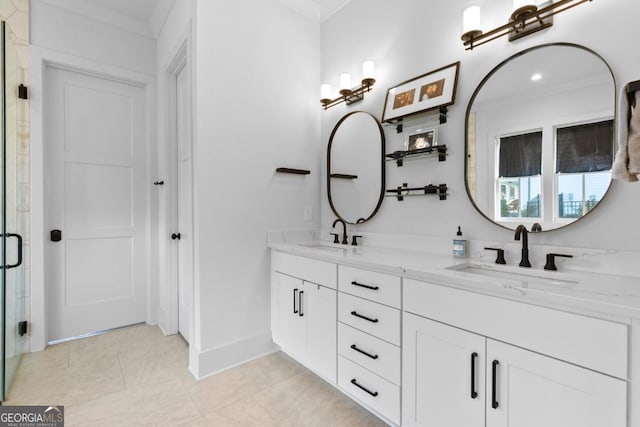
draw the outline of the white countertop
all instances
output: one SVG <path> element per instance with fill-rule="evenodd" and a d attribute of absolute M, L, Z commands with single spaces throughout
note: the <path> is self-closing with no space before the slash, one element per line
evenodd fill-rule
<path fill-rule="evenodd" d="M 295 243 L 269 243 L 271 249 L 287 253 L 385 273 L 509 299 L 625 323 L 629 323 L 631 318 L 640 319 L 640 282 L 639 278 L 605 274 L 578 272 L 560 272 L 481 263 L 476 260 L 423 252 L 375 247 L 333 245 L 325 242 L 314 241 Z M 463 267 L 478 267 L 480 272 L 497 273 L 500 277 L 454 270 L 452 266 Z"/>

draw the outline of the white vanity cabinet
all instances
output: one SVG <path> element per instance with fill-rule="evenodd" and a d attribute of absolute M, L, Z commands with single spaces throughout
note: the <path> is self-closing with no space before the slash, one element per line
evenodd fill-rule
<path fill-rule="evenodd" d="M 339 265 L 338 270 L 338 384 L 340 389 L 396 424 L 400 424 L 401 374 L 401 347 L 401 281 L 400 277 Z"/>
<path fill-rule="evenodd" d="M 625 427 L 627 423 L 626 399 L 627 381 L 610 376 L 614 372 L 625 372 L 627 366 L 616 366 L 626 355 L 626 325 L 571 314 L 466 292 L 476 299 L 474 306 L 465 305 L 455 290 L 431 284 L 405 280 L 405 308 L 419 314 L 403 313 L 403 426 L 476 427 L 526 427 L 530 426 L 561 427 Z M 561 360 L 526 349 L 528 339 L 533 347 L 540 346 L 539 335 L 546 335 L 550 342 L 563 337 L 570 347 L 577 347 L 577 351 L 588 351 L 601 346 L 601 338 L 612 343 L 606 351 L 584 357 L 579 362 L 585 366 L 577 366 L 573 360 Z M 586 339 L 572 333 L 572 326 L 581 321 L 586 326 L 598 326 L 588 331 L 592 338 Z M 510 309 L 526 313 L 532 309 L 539 315 L 531 320 L 521 316 L 503 317 Z M 610 370 L 603 373 L 594 371 L 593 367 L 602 365 L 601 356 L 609 351 Z M 498 341 L 508 336 L 511 330 L 519 331 L 518 347 Z M 544 315 L 554 313 L 564 316 L 565 324 L 552 325 Z M 562 353 L 566 349 L 549 347 L 545 353 Z M 454 327 L 456 321 L 468 330 Z M 495 322 L 506 324 L 503 328 L 495 327 Z M 435 320 L 445 320 L 448 324 Z M 487 331 L 481 334 L 474 331 Z"/>
<path fill-rule="evenodd" d="M 272 298 L 272 327 L 273 339 L 284 351 L 308 368 L 331 382 L 336 383 L 336 316 L 337 299 L 336 292 L 336 264 L 312 260 L 291 255 L 274 252 L 272 258 L 271 294 Z"/>

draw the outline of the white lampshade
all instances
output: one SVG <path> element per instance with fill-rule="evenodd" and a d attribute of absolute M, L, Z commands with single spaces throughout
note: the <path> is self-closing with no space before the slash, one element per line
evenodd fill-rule
<path fill-rule="evenodd" d="M 368 79 L 375 79 L 375 64 L 373 60 L 367 60 L 363 62 L 362 67 L 362 78 L 363 80 Z"/>
<path fill-rule="evenodd" d="M 526 6 L 537 6 L 539 2 L 536 0 L 513 0 L 513 11 Z"/>
<path fill-rule="evenodd" d="M 340 73 L 339 84 L 339 90 L 351 90 L 352 86 L 350 73 Z"/>
<path fill-rule="evenodd" d="M 328 83 L 322 83 L 320 93 L 321 93 L 320 98 L 321 99 L 331 99 L 332 97 L 332 88 L 330 84 Z"/>
<path fill-rule="evenodd" d="M 469 6 L 464 9 L 463 14 L 463 28 L 462 33 L 464 34 L 470 32 L 477 31 L 481 29 L 481 10 L 479 5 L 474 5 Z"/>

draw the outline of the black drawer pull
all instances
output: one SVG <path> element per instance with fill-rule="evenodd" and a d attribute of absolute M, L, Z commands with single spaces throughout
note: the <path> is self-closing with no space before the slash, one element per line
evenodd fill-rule
<path fill-rule="evenodd" d="M 373 355 L 367 352 L 360 349 L 354 344 L 350 346 L 350 348 L 370 358 L 375 360 L 379 358 L 380 357 L 376 354 L 377 355 Z"/>
<path fill-rule="evenodd" d="M 294 289 L 293 290 L 293 312 L 294 314 L 298 314 L 298 309 L 296 309 L 296 300 L 298 289 L 296 288 Z"/>
<path fill-rule="evenodd" d="M 478 356 L 478 353 L 474 352 L 471 355 L 471 397 L 472 399 L 476 399 L 478 395 L 475 385 L 476 369 L 476 360 Z"/>
<path fill-rule="evenodd" d="M 355 281 L 352 281 L 351 283 L 352 285 L 368 289 L 373 290 L 379 290 L 379 286 L 372 286 L 359 283 Z"/>
<path fill-rule="evenodd" d="M 304 291 L 300 291 L 298 294 L 298 301 L 299 317 L 303 317 L 304 316 L 302 304 L 303 304 L 302 296 L 304 293 Z"/>
<path fill-rule="evenodd" d="M 378 396 L 378 392 L 373 392 L 362 386 L 363 385 L 358 384 L 356 379 L 355 378 L 351 380 L 351 383 L 362 390 L 374 397 Z"/>
<path fill-rule="evenodd" d="M 378 323 L 379 319 L 375 319 L 364 316 L 359 314 L 355 311 L 352 311 L 351 314 L 352 315 L 359 318 L 366 320 L 373 323 Z"/>
<path fill-rule="evenodd" d="M 497 369 L 499 364 L 499 360 L 493 360 L 492 365 L 492 407 L 493 409 L 497 409 L 499 407 L 499 403 L 497 399 Z"/>

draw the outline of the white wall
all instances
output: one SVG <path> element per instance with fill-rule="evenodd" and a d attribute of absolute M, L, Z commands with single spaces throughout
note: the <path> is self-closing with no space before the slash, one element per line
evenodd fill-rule
<path fill-rule="evenodd" d="M 199 262 L 196 295 L 196 325 L 201 324 L 199 376 L 205 375 L 272 349 L 269 318 L 269 254 L 266 244 L 266 231 L 288 229 L 313 229 L 318 227 L 320 163 L 320 109 L 317 95 L 320 65 L 319 44 L 319 25 L 289 9 L 277 0 L 236 0 L 230 3 L 199 0 L 197 6 L 196 54 L 197 58 L 196 157 L 195 161 L 197 194 L 196 214 L 199 230 Z M 312 170 L 308 176 L 275 174 L 276 167 L 292 167 Z M 313 207 L 314 221 L 303 221 L 304 206 Z"/>
<path fill-rule="evenodd" d="M 413 77 L 459 60 L 461 64 L 456 103 L 449 108 L 448 123 L 439 129 L 439 143 L 447 144 L 450 154 L 444 164 L 433 160 L 415 161 L 400 168 L 387 164 L 387 187 L 391 188 L 407 181 L 411 184 L 447 183 L 451 196 L 444 202 L 431 197 L 409 198 L 402 202 L 386 198 L 376 218 L 358 227 L 358 231 L 445 237 L 453 236 L 456 225 L 462 225 L 468 238 L 509 242 L 513 240 L 513 233 L 490 223 L 475 210 L 467 196 L 464 183 L 464 123 L 467 104 L 476 86 L 493 67 L 514 53 L 535 45 L 554 42 L 570 42 L 583 45 L 602 55 L 612 68 L 618 85 L 640 78 L 640 56 L 634 54 L 636 41 L 640 36 L 640 28 L 635 21 L 640 12 L 640 3 L 635 0 L 618 0 L 614 2 L 590 2 L 555 17 L 554 27 L 513 43 L 503 38 L 466 52 L 460 40 L 462 10 L 467 0 L 452 0 L 445 3 L 434 0 L 405 0 L 401 3 L 384 0 L 354 0 L 321 25 L 322 80 L 336 81 L 340 71 L 350 71 L 357 78 L 360 61 L 367 58 L 375 58 L 378 76 L 375 87 L 362 103 L 348 107 L 340 105 L 322 113 L 322 143 L 326 144 L 332 128 L 341 116 L 356 109 L 367 110 L 380 118 L 387 88 Z M 640 208 L 640 185 L 615 182 L 602 206 L 581 221 L 560 230 L 531 237 L 531 243 L 566 246 L 639 251 L 640 244 L 629 236 L 637 227 L 637 213 Z M 504 23 L 510 13 L 511 1 L 500 0 L 493 2 L 483 2 L 483 27 L 489 29 Z M 393 127 L 386 127 L 387 152 L 401 149 L 405 134 L 397 135 Z M 326 200 L 326 189 L 322 190 L 322 228 L 330 228 L 333 216 Z M 404 126 L 419 125 L 421 120 L 411 120 Z"/>
<path fill-rule="evenodd" d="M 113 66 L 117 66 L 135 71 L 154 75 L 156 63 L 155 50 L 155 39 L 123 29 L 53 5 L 47 1 L 31 0 L 31 44 L 43 48 L 49 49 L 100 62 Z"/>

